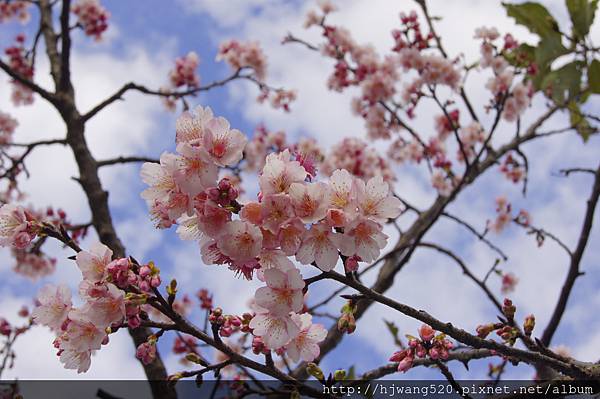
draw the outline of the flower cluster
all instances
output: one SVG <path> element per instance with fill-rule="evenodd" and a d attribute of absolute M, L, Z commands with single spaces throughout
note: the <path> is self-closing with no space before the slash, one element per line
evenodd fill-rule
<path fill-rule="evenodd" d="M 10 204 L 5 204 L 0 209 L 0 246 L 12 246 L 17 249 L 23 249 L 27 247 L 37 235 L 37 225 L 31 214 L 26 209 L 21 206 Z"/>
<path fill-rule="evenodd" d="M 379 155 L 376 150 L 370 147 L 362 140 L 358 138 L 345 138 L 339 143 L 333 146 L 331 150 L 327 155 L 321 167 L 322 172 L 326 175 L 330 175 L 337 169 L 345 169 L 353 175 L 362 179 L 367 180 L 376 176 L 381 176 L 384 181 L 391 182 L 395 180 L 395 175 L 386 159 Z"/>
<path fill-rule="evenodd" d="M 505 57 L 505 51 L 515 48 L 517 44 L 509 34 L 505 37 L 503 49 L 499 49 L 494 42 L 501 36 L 496 28 L 491 28 L 481 27 L 476 30 L 475 35 L 475 39 L 481 39 L 482 43 L 480 48 L 481 56 L 479 64 L 481 68 L 490 68 L 494 75 L 486 84 L 486 88 L 491 91 L 494 96 L 493 104 L 500 104 L 503 109 L 502 116 L 506 121 L 513 122 L 529 107 L 533 93 L 533 89 L 530 80 L 519 82 L 513 85 L 515 73 L 510 67 L 508 62 Z M 529 68 L 527 72 L 533 72 Z"/>
<path fill-rule="evenodd" d="M 513 217 L 513 209 L 511 204 L 505 196 L 501 196 L 496 199 L 496 209 L 497 215 L 495 221 L 488 221 L 487 225 L 487 229 L 499 234 L 510 222 L 514 222 L 523 227 L 529 227 L 531 222 L 531 215 L 525 210 L 521 210 Z"/>
<path fill-rule="evenodd" d="M 40 251 L 29 251 L 21 249 L 13 248 L 12 253 L 16 261 L 15 265 L 13 268 L 14 272 L 35 281 L 36 280 L 54 273 L 56 266 L 56 259 L 48 257 L 47 255 Z"/>
<path fill-rule="evenodd" d="M 19 20 L 21 23 L 25 23 L 29 20 L 30 16 L 28 8 L 30 4 L 26 1 L 20 0 L 0 0 L 0 23 L 1 23 L 15 19 Z"/>
<path fill-rule="evenodd" d="M 508 179 L 514 183 L 520 182 L 525 176 L 526 172 L 524 166 L 513 157 L 512 154 L 508 154 L 504 159 L 500 167 L 500 172 Z"/>
<path fill-rule="evenodd" d="M 500 318 L 500 322 L 480 325 L 476 328 L 476 332 L 479 338 L 485 339 L 490 333 L 495 332 L 507 345 L 514 346 L 518 338 L 522 337 L 522 335 L 514 320 L 516 311 L 516 307 L 510 299 L 506 298 L 503 302 L 502 307 L 502 312 L 505 319 Z M 529 315 L 525 317 L 523 324 L 523 332 L 525 336 L 530 337 L 535 326 L 535 315 Z"/>
<path fill-rule="evenodd" d="M 200 82 L 200 78 L 197 73 L 196 70 L 199 64 L 199 56 L 193 51 L 184 56 L 176 58 L 175 63 L 175 67 L 169 73 L 169 78 L 171 87 L 176 88 L 186 86 L 189 88 L 195 88 L 199 86 Z"/>
<path fill-rule="evenodd" d="M 96 40 L 100 40 L 102 35 L 108 28 L 108 20 L 111 14 L 100 4 L 99 0 L 79 0 L 74 4 L 72 5 L 71 10 L 78 18 L 78 25 L 80 25 L 84 31 L 86 35 L 94 37 Z"/>
<path fill-rule="evenodd" d="M 5 54 L 9 57 L 8 64 L 13 71 L 22 78 L 28 80 L 33 80 L 34 68 L 30 61 L 26 56 L 26 51 L 24 47 L 25 36 L 21 34 L 16 37 L 16 44 L 5 49 Z M 12 96 L 12 101 L 16 106 L 23 105 L 29 105 L 33 103 L 33 92 L 21 83 L 14 79 L 11 82 L 13 87 Z"/>
<path fill-rule="evenodd" d="M 0 111 L 0 146 L 8 144 L 12 141 L 12 136 L 18 124 L 17 120 L 13 118 L 10 114 Z"/>
<path fill-rule="evenodd" d="M 444 360 L 448 358 L 449 352 L 454 346 L 446 337 L 444 333 L 437 334 L 429 325 L 423 324 L 419 330 L 419 338 L 413 336 L 407 335 L 408 341 L 408 348 L 394 353 L 389 360 L 398 363 L 398 372 L 405 372 L 411 368 L 414 362 L 415 357 L 422 358 L 428 357 L 433 360 Z"/>
<path fill-rule="evenodd" d="M 309 314 L 302 314 L 304 281 L 299 271 L 288 257 L 293 256 L 302 264 L 312 264 L 325 271 L 333 270 L 342 255 L 358 263 L 375 261 L 388 238 L 382 231 L 382 223 L 400 214 L 400 201 L 389 194 L 389 186 L 378 173 L 366 181 L 343 169 L 334 169 L 327 182 L 316 181 L 316 171 L 307 166 L 306 158 L 285 148 L 285 137 L 277 139 L 265 133 L 253 143 L 251 151 L 261 154 L 273 149 L 267 156 L 259 178 L 260 191 L 257 200 L 243 204 L 237 202 L 238 192 L 226 178 L 217 182 L 218 168 L 235 166 L 241 159 L 246 139 L 238 130 L 231 130 L 225 118 L 214 117 L 210 109 L 198 107 L 195 112 L 186 112 L 177 120 L 176 137 L 178 155 L 163 154 L 160 165 L 148 163 L 142 167 L 142 179 L 151 186 L 142 193 L 160 227 L 168 227 L 177 222 L 181 238 L 200 240 L 202 260 L 208 264 L 223 264 L 249 279 L 255 274 L 267 284 L 255 293 L 254 317 L 225 316 L 220 309 L 212 309 L 210 321 L 219 327 L 220 335 L 227 337 L 247 325 L 255 337 L 253 345 L 257 351 L 287 349 L 291 359 L 313 360 L 318 354 L 318 342 L 327 335 L 322 326 L 312 324 Z M 304 154 L 315 151 L 315 146 L 304 144 Z M 212 307 L 212 301 L 202 293 L 207 310 Z M 367 161 L 362 156 L 353 162 Z"/>
<path fill-rule="evenodd" d="M 275 89 L 271 89 L 264 86 L 260 94 L 257 99 L 258 103 L 262 103 L 268 100 L 271 106 L 275 109 L 282 109 L 287 112 L 289 112 L 291 103 L 296 100 L 297 95 L 295 90 Z"/>
<path fill-rule="evenodd" d="M 76 263 L 82 274 L 83 279 L 79 285 L 79 295 L 85 304 L 77 308 L 73 307 L 70 290 L 65 286 L 45 286 L 38 295 L 38 306 L 34 309 L 32 316 L 35 322 L 50 327 L 58 334 L 54 343 L 61 361 L 67 369 L 75 369 L 80 373 L 88 370 L 91 363 L 91 355 L 108 342 L 108 335 L 112 329 L 118 329 L 125 320 L 131 329 L 140 326 L 140 306 L 139 298 L 127 294 L 124 290 L 133 285 L 137 291 L 146 292 L 160 284 L 160 278 L 158 270 L 153 264 L 140 266 L 125 258 L 112 259 L 112 250 L 100 243 L 96 243 L 87 251 L 81 251 L 76 256 Z"/>
<path fill-rule="evenodd" d="M 251 68 L 253 71 L 257 79 L 262 81 L 266 76 L 267 60 L 258 42 L 250 41 L 246 42 L 242 42 L 235 40 L 228 40 L 221 43 L 216 58 L 217 61 L 225 61 L 232 69 L 237 70 L 244 68 Z"/>

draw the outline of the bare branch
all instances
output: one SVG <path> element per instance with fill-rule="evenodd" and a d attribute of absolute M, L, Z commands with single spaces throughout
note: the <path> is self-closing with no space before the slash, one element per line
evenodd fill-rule
<path fill-rule="evenodd" d="M 156 163 L 160 162 L 158 159 L 146 157 L 139 157 L 133 156 L 127 157 L 122 156 L 112 159 L 110 159 L 97 161 L 97 166 L 100 167 L 118 164 L 135 163 L 145 162 Z"/>

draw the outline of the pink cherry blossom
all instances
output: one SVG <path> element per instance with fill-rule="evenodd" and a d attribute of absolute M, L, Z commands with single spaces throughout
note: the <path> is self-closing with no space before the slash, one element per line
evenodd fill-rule
<path fill-rule="evenodd" d="M 125 307 L 124 292 L 118 288 L 113 284 L 107 283 L 104 295 L 86 303 L 80 310 L 87 315 L 87 319 L 98 326 L 103 326 L 107 327 L 114 323 L 120 322 L 125 316 Z"/>
<path fill-rule="evenodd" d="M 273 153 L 268 155 L 261 175 L 259 179 L 260 188 L 263 195 L 282 193 L 286 193 L 292 183 L 304 182 L 306 178 L 307 174 L 306 170 L 302 167 L 298 161 L 290 160 L 291 155 L 288 149 L 280 153 Z"/>
<path fill-rule="evenodd" d="M 10 114 L 0 111 L 0 145 L 4 145 L 10 143 L 12 140 L 12 135 L 18 125 L 17 120 L 13 118 Z"/>
<path fill-rule="evenodd" d="M 216 60 L 218 61 L 223 60 L 226 62 L 235 70 L 239 69 L 243 67 L 248 67 L 253 69 L 256 76 L 259 80 L 264 80 L 266 73 L 266 69 L 267 63 L 265 55 L 257 42 L 240 42 L 236 40 L 230 40 L 220 43 L 219 50 Z"/>
<path fill-rule="evenodd" d="M 258 276 L 260 280 L 264 281 L 264 272 L 270 269 L 276 269 L 285 273 L 293 269 L 294 269 L 294 265 L 285 253 L 278 249 L 263 249 L 258 257 L 258 261 L 260 268 L 258 271 Z"/>
<path fill-rule="evenodd" d="M 277 234 L 282 226 L 289 220 L 294 217 L 294 213 L 290 196 L 283 193 L 277 194 L 270 194 L 263 197 L 261 205 L 261 214 L 262 226 L 274 234 Z"/>
<path fill-rule="evenodd" d="M 327 331 L 322 324 L 312 324 L 312 315 L 308 313 L 304 313 L 302 314 L 293 314 L 292 318 L 295 322 L 300 327 L 300 331 L 296 338 L 292 339 L 289 344 L 286 345 L 286 352 L 292 361 L 297 362 L 301 359 L 306 362 L 310 362 L 317 358 L 320 352 L 319 343 L 325 339 L 327 335 Z"/>
<path fill-rule="evenodd" d="M 224 255 L 235 261 L 246 261 L 252 259 L 259 255 L 262 245 L 263 237 L 259 228 L 250 223 L 238 220 L 227 222 L 223 233 L 219 239 L 217 245 Z"/>
<path fill-rule="evenodd" d="M 267 287 L 262 287 L 257 290 L 255 296 L 257 305 L 269 310 L 273 314 L 288 314 L 291 312 L 299 312 L 303 306 L 303 295 L 302 290 L 305 284 L 298 270 L 294 268 L 285 272 L 272 268 L 264 271 L 264 277 Z"/>
<path fill-rule="evenodd" d="M 380 222 L 384 222 L 388 219 L 396 218 L 401 213 L 401 201 L 396 197 L 389 195 L 389 187 L 387 182 L 384 182 L 381 176 L 376 176 L 368 180 L 366 184 L 362 181 L 357 181 L 357 197 L 359 210 L 363 216 L 368 217 Z"/>
<path fill-rule="evenodd" d="M 90 350 L 78 351 L 71 349 L 61 349 L 59 353 L 59 359 L 66 369 L 70 369 L 77 370 L 78 373 L 84 373 L 90 369 L 91 363 L 91 356 L 93 351 Z"/>
<path fill-rule="evenodd" d="M 27 215 L 25 210 L 23 207 L 12 204 L 5 204 L 0 209 L 0 246 L 7 246 L 11 245 L 19 249 L 26 248 L 36 236 L 31 230 Z"/>
<path fill-rule="evenodd" d="M 329 190 L 327 184 L 320 182 L 314 183 L 292 183 L 288 190 L 295 213 L 303 223 L 314 223 L 324 218 L 326 214 L 329 201 Z"/>
<path fill-rule="evenodd" d="M 175 88 L 186 86 L 193 88 L 200 86 L 200 79 L 196 71 L 199 64 L 199 57 L 195 52 L 191 51 L 187 55 L 176 58 L 174 69 L 170 71 L 169 76 L 171 86 Z"/>
<path fill-rule="evenodd" d="M 366 219 L 358 219 L 344 229 L 344 233 L 338 240 L 340 249 L 343 255 L 348 256 L 352 256 L 357 255 L 363 262 L 371 262 L 379 258 L 380 250 L 386 246 L 388 236 L 383 233 L 380 225 L 372 220 Z"/>
<path fill-rule="evenodd" d="M 230 124 L 225 118 L 220 117 L 212 119 L 206 123 L 203 138 L 203 144 L 211 160 L 219 166 L 229 166 L 237 164 L 243 158 L 243 151 L 247 141 L 246 137 L 238 129 L 230 129 Z"/>
<path fill-rule="evenodd" d="M 306 228 L 299 218 L 295 218 L 282 225 L 279 231 L 278 238 L 282 251 L 288 256 L 295 255 L 302 243 L 302 238 L 306 232 Z"/>
<path fill-rule="evenodd" d="M 144 342 L 137 347 L 136 352 L 136 357 L 141 360 L 143 364 L 147 365 L 153 362 L 156 357 L 156 344 L 153 342 Z"/>
<path fill-rule="evenodd" d="M 79 309 L 74 309 L 69 312 L 69 319 L 66 327 L 60 337 L 60 348 L 81 352 L 89 350 L 99 350 L 106 337 L 106 333 L 103 327 L 95 325 L 89 318 L 90 313 Z"/>
<path fill-rule="evenodd" d="M 253 329 L 253 334 L 262 338 L 266 346 L 271 349 L 277 349 L 283 347 L 298 335 L 300 331 L 299 327 L 289 315 L 265 313 L 257 313 L 252 319 L 249 324 L 249 327 Z"/>
<path fill-rule="evenodd" d="M 210 107 L 204 107 L 198 106 L 192 111 L 185 111 L 177 118 L 176 125 L 176 144 L 182 143 L 197 144 L 202 142 L 206 124 L 215 117 Z"/>
<path fill-rule="evenodd" d="M 78 18 L 78 22 L 82 27 L 87 36 L 93 36 L 96 40 L 100 40 L 103 33 L 108 27 L 108 21 L 110 14 L 100 3 L 98 0 L 78 0 L 74 5 L 73 3 L 71 10 Z"/>
<path fill-rule="evenodd" d="M 13 269 L 16 273 L 29 278 L 35 281 L 41 278 L 53 274 L 56 268 L 56 258 L 50 258 L 42 252 L 37 253 L 35 252 L 29 252 L 26 250 L 20 250 L 16 248 L 13 248 L 13 256 L 15 257 L 16 263 Z"/>
<path fill-rule="evenodd" d="M 296 259 L 303 264 L 310 264 L 314 262 L 322 271 L 331 271 L 336 265 L 339 257 L 338 252 L 338 233 L 332 232 L 330 227 L 326 223 L 322 222 L 317 224 L 312 225 L 310 229 L 305 234 L 301 245 L 296 255 Z"/>
<path fill-rule="evenodd" d="M 18 19 L 21 23 L 25 23 L 29 20 L 30 16 L 28 8 L 30 4 L 26 1 L 20 0 L 13 0 L 15 1 L 4 2 L 0 2 L 0 23 L 8 21 L 12 19 Z"/>
<path fill-rule="evenodd" d="M 84 279 L 86 279 L 92 282 L 97 282 L 102 280 L 106 275 L 106 267 L 111 261 L 113 252 L 106 246 L 100 242 L 96 242 L 91 246 L 89 251 L 81 251 L 76 256 L 76 261 L 77 265 L 81 271 Z"/>
<path fill-rule="evenodd" d="M 195 196 L 206 189 L 215 185 L 218 177 L 218 169 L 204 149 L 199 147 L 193 146 L 187 143 L 182 143 L 177 146 L 177 150 L 182 156 L 177 158 L 178 163 L 177 167 L 177 171 L 173 173 L 174 180 L 181 191 L 191 197 Z"/>
<path fill-rule="evenodd" d="M 71 293 L 69 289 L 66 285 L 61 285 L 57 286 L 47 285 L 40 290 L 37 298 L 39 305 L 33 310 L 32 315 L 33 320 L 40 324 L 45 325 L 54 330 L 59 330 L 67 318 L 72 306 L 71 297 Z"/>

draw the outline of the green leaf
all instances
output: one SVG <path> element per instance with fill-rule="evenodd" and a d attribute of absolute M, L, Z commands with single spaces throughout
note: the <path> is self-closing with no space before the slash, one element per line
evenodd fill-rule
<path fill-rule="evenodd" d="M 520 4 L 514 4 L 502 3 L 506 10 L 508 16 L 514 18 L 516 23 L 525 26 L 533 33 L 537 34 L 542 37 L 553 35 L 559 36 L 557 22 L 543 5 L 535 2 L 527 2 Z"/>
<path fill-rule="evenodd" d="M 586 143 L 590 136 L 594 131 L 585 117 L 581 113 L 580 109 L 577 103 L 573 101 L 568 103 L 568 108 L 570 116 L 570 122 L 572 126 L 574 126 L 578 133 L 582 138 Z"/>
<path fill-rule="evenodd" d="M 589 66 L 587 70 L 588 85 L 591 91 L 596 94 L 600 94 L 600 61 L 594 59 Z"/>
<path fill-rule="evenodd" d="M 356 374 L 355 367 L 353 364 L 348 370 L 346 379 L 351 381 L 356 379 Z"/>
<path fill-rule="evenodd" d="M 581 70 L 579 62 L 575 61 L 565 65 L 559 69 L 549 72 L 544 78 L 541 84 L 542 89 L 550 93 L 550 96 L 555 102 L 560 103 L 564 102 L 565 98 L 565 92 L 568 91 L 568 95 L 573 98 L 579 94 L 581 86 Z"/>
<path fill-rule="evenodd" d="M 566 0 L 566 3 L 572 23 L 572 32 L 576 39 L 581 39 L 587 35 L 593 22 L 595 14 L 598 4 L 598 0 Z"/>
<path fill-rule="evenodd" d="M 399 330 L 395 323 L 385 320 L 384 321 L 384 322 L 392 335 L 394 339 L 395 344 L 400 347 L 404 346 L 403 345 L 398 335 L 399 334 Z"/>
<path fill-rule="evenodd" d="M 553 61 L 559 57 L 568 53 L 569 52 L 563 45 L 559 37 L 555 36 L 545 36 L 539 43 L 535 51 L 535 61 L 539 68 L 544 68 L 551 65 Z"/>

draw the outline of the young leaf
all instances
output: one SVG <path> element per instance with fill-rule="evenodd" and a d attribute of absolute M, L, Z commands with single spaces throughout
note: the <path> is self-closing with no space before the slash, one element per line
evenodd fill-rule
<path fill-rule="evenodd" d="M 558 103 L 563 102 L 565 98 L 565 91 L 569 91 L 569 96 L 572 98 L 578 94 L 580 90 L 581 80 L 581 70 L 578 62 L 571 62 L 556 70 L 549 72 L 545 77 L 542 83 L 542 89 L 551 93 L 551 98 Z"/>
<path fill-rule="evenodd" d="M 587 35 L 593 22 L 595 14 L 598 4 L 598 0 L 566 0 L 566 3 L 573 26 L 572 29 L 574 37 L 580 39 Z"/>
<path fill-rule="evenodd" d="M 502 3 L 506 10 L 508 16 L 514 18 L 516 23 L 525 26 L 533 33 L 537 34 L 542 37 L 553 35 L 559 36 L 557 22 L 543 5 L 535 2 L 527 2 L 520 4 L 514 4 Z"/>
<path fill-rule="evenodd" d="M 574 126 L 579 135 L 581 136 L 584 142 L 588 142 L 587 141 L 594 130 L 583 115 L 582 115 L 578 104 L 571 100 L 568 105 L 569 112 L 570 116 L 570 122 L 572 126 Z"/>

